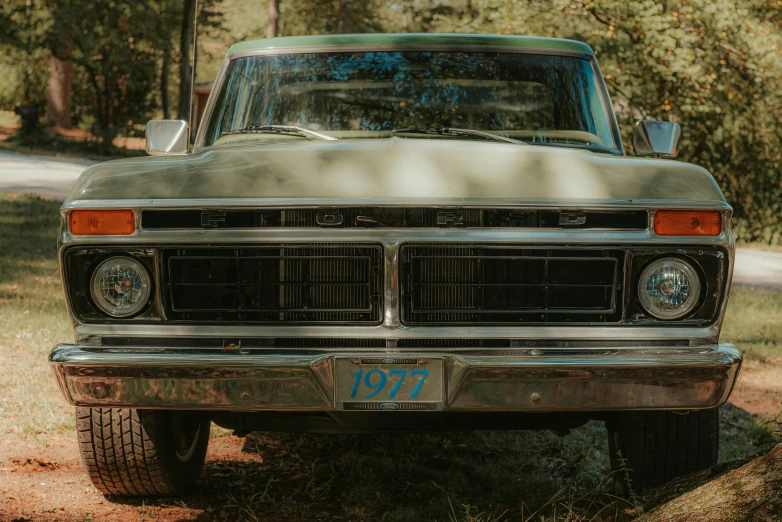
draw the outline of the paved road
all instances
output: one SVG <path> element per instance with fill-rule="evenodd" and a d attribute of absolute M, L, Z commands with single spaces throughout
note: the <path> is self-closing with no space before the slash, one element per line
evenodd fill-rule
<path fill-rule="evenodd" d="M 782 291 L 782 253 L 776 252 L 772 252 L 750 249 L 739 248 L 737 249 L 733 280 L 734 284 L 744 286 L 764 287 Z"/>
<path fill-rule="evenodd" d="M 74 158 L 63 158 L 5 153 L 0 153 L 0 192 L 32 193 L 44 197 L 53 199 L 64 200 L 77 178 L 85 168 L 96 162 Z"/>
<path fill-rule="evenodd" d="M 24 193 L 31 193 L 54 199 L 64 199 L 75 181 L 84 168 L 94 162 L 87 160 L 38 156 L 4 153 L 0 153 L 0 191 Z M 771 288 L 782 291 L 782 253 L 771 252 L 749 249 L 738 249 L 736 266 L 734 273 L 734 284 Z"/>

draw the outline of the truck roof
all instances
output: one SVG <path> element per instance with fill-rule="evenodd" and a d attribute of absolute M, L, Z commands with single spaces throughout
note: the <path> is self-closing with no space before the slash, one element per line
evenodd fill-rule
<path fill-rule="evenodd" d="M 368 34 L 297 36 L 290 37 L 255 39 L 234 44 L 228 51 L 229 58 L 260 51 L 284 51 L 288 49 L 299 52 L 305 49 L 317 52 L 322 49 L 330 51 L 341 47 L 359 50 L 363 47 L 416 47 L 420 46 L 447 47 L 514 48 L 536 50 L 547 52 L 578 53 L 592 55 L 593 52 L 589 45 L 578 41 L 554 38 L 527 36 L 450 34 L 446 33 L 403 33 L 399 34 L 375 33 Z"/>

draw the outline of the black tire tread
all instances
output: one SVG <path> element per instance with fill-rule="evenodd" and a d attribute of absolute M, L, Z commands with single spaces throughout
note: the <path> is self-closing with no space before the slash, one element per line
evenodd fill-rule
<path fill-rule="evenodd" d="M 76 407 L 77 436 L 80 453 L 86 469 L 95 487 L 105 495 L 130 496 L 164 496 L 176 494 L 182 487 L 162 452 L 167 450 L 161 446 L 160 422 L 155 411 L 118 408 L 94 408 Z"/>
<path fill-rule="evenodd" d="M 716 465 L 719 446 L 719 412 L 716 408 L 685 413 L 666 411 L 644 411 L 624 412 L 617 415 L 609 436 L 613 437 L 612 446 L 617 453 L 613 457 L 615 461 L 614 467 L 629 475 L 633 488 L 639 490 L 660 485 L 678 477 L 690 474 Z M 625 460 L 624 468 L 619 462 L 619 455 Z"/>

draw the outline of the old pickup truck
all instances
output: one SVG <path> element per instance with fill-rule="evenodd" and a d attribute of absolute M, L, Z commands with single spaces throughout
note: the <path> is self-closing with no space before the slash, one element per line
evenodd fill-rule
<path fill-rule="evenodd" d="M 241 434 L 254 430 L 334 432 L 437 430 L 552 429 L 564 434 L 590 420 L 605 421 L 612 456 L 640 489 L 715 465 L 718 448 L 718 408 L 731 394 L 743 358 L 735 346 L 718 343 L 733 270 L 732 210 L 711 175 L 699 166 L 674 161 L 681 128 L 673 122 L 640 121 L 635 129 L 633 157 L 625 153 L 607 91 L 590 47 L 580 42 L 536 37 L 378 34 L 267 39 L 236 44 L 228 51 L 192 145 L 186 121 L 152 121 L 147 126 L 148 157 L 100 163 L 85 170 L 60 211 L 59 262 L 76 340 L 55 347 L 49 357 L 63 394 L 75 407 L 80 452 L 93 483 L 104 494 L 132 496 L 172 495 L 192 487 L 203 466 L 211 422 Z"/>

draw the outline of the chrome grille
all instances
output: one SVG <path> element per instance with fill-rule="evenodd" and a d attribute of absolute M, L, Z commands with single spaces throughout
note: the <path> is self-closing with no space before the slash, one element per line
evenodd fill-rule
<path fill-rule="evenodd" d="M 373 245 L 276 245 L 262 247 L 184 248 L 164 252 L 169 316 L 173 319 L 187 321 L 219 321 L 275 323 L 379 323 L 381 316 L 381 283 L 382 247 Z"/>
<path fill-rule="evenodd" d="M 621 301 L 621 278 L 624 256 L 622 251 L 588 249 L 556 250 L 494 245 L 406 245 L 401 248 L 402 321 L 407 324 L 487 324 L 619 322 L 622 312 L 616 304 Z"/>

